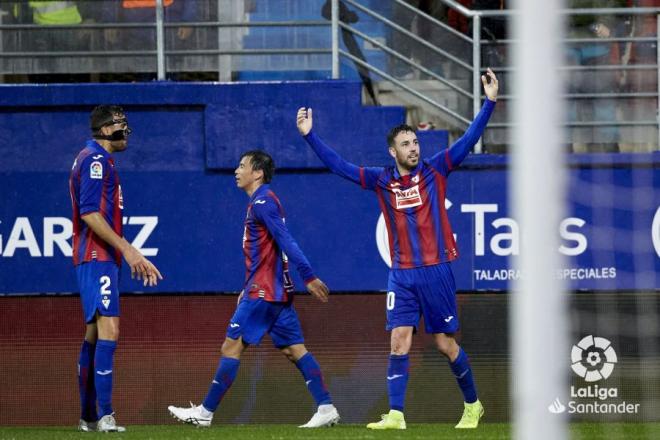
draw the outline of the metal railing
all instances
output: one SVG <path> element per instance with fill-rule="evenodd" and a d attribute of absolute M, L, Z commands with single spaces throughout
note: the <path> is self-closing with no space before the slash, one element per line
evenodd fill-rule
<path fill-rule="evenodd" d="M 229 77 L 220 70 L 232 70 L 220 62 L 220 58 L 230 56 L 271 56 L 284 55 L 307 56 L 329 56 L 329 69 L 332 79 L 341 77 L 341 61 L 346 60 L 372 73 L 427 106 L 448 124 L 457 128 L 464 127 L 480 109 L 483 96 L 480 77 L 484 69 L 482 58 L 484 51 L 495 46 L 510 46 L 518 43 L 512 39 L 502 39 L 495 41 L 485 39 L 482 30 L 483 21 L 492 17 L 510 19 L 517 12 L 508 10 L 502 11 L 471 10 L 453 0 L 442 0 L 443 4 L 467 19 L 471 24 L 471 31 L 467 35 L 401 0 L 391 0 L 387 4 L 404 11 L 449 36 L 462 48 L 458 53 L 446 44 L 436 44 L 423 38 L 405 25 L 396 22 L 397 18 L 394 14 L 387 15 L 366 6 L 358 0 L 341 0 L 345 4 L 366 19 L 381 24 L 386 33 L 401 35 L 427 53 L 439 58 L 458 73 L 455 77 L 431 68 L 423 62 L 401 51 L 390 42 L 383 42 L 382 34 L 372 35 L 355 25 L 339 20 L 340 0 L 331 1 L 331 20 L 288 20 L 280 21 L 214 20 L 174 23 L 165 21 L 163 1 L 157 0 L 155 23 L 84 23 L 75 25 L 47 27 L 57 32 L 74 31 L 88 31 L 101 32 L 107 29 L 149 29 L 156 34 L 153 48 L 111 49 L 91 47 L 87 50 L 21 50 L 9 51 L 0 45 L 0 61 L 4 65 L 16 60 L 30 67 L 40 60 L 78 60 L 81 65 L 90 60 L 138 57 L 155 62 L 156 79 L 165 80 L 171 61 L 176 57 L 196 57 L 208 61 L 204 66 L 216 64 L 220 79 Z M 219 33 L 230 29 L 283 28 L 287 29 L 312 28 L 328 29 L 329 44 L 316 47 L 301 47 L 259 48 L 225 47 L 218 41 L 217 47 L 169 48 L 165 38 L 173 29 L 182 26 Z M 660 112 L 660 73 L 656 73 L 657 83 L 655 90 L 637 90 L 598 92 L 566 92 L 565 98 L 574 102 L 589 100 L 657 100 L 655 117 L 625 120 L 574 120 L 565 122 L 570 128 L 627 127 L 655 127 L 660 146 L 660 124 L 657 116 Z M 625 44 L 656 43 L 657 50 L 655 62 L 641 64 L 569 65 L 559 68 L 559 72 L 569 75 L 587 72 L 659 72 L 660 42 L 657 31 L 655 36 L 617 36 L 606 38 L 565 38 L 565 44 Z M 463 105 L 441 102 L 437 98 L 438 94 L 418 89 L 414 82 L 399 77 L 386 65 L 370 62 L 368 58 L 361 58 L 343 48 L 341 42 L 341 33 L 349 33 L 391 60 L 409 67 L 434 87 L 456 97 Z M 566 15 L 588 15 L 603 14 L 633 16 L 653 14 L 660 25 L 660 8 L 596 8 L 563 10 Z M 505 102 L 516 97 L 506 90 L 508 76 L 514 73 L 511 67 L 505 64 L 495 68 L 502 78 L 503 88 L 498 99 Z M 28 32 L 44 31 L 44 26 L 29 24 L 0 24 L 0 32 Z M 508 130 L 512 124 L 510 120 L 495 120 L 488 125 L 493 130 Z M 85 69 L 93 71 L 102 69 L 95 64 Z M 475 147 L 475 152 L 482 152 L 480 144 Z M 214 0 L 219 8 L 221 0 Z"/>
<path fill-rule="evenodd" d="M 434 107 L 440 112 L 463 124 L 469 123 L 470 116 L 476 115 L 481 107 L 482 91 L 480 76 L 486 70 L 482 63 L 482 48 L 494 45 L 510 45 L 518 43 L 511 39 L 493 41 L 482 38 L 482 19 L 491 17 L 510 18 L 517 13 L 509 10 L 495 11 L 471 10 L 452 0 L 442 0 L 443 3 L 471 21 L 472 34 L 471 38 L 458 32 L 432 17 L 414 8 L 401 0 L 391 0 L 437 26 L 442 28 L 470 44 L 472 48 L 472 61 L 469 65 L 440 48 L 437 48 L 388 19 L 375 13 L 354 0 L 343 0 L 344 2 L 381 21 L 388 26 L 450 60 L 471 74 L 471 88 L 465 88 L 450 82 L 415 62 L 395 52 L 390 48 L 376 43 L 355 29 L 343 23 L 339 25 L 407 64 L 421 73 L 452 89 L 462 96 L 469 97 L 472 102 L 472 115 L 459 114 L 413 89 L 404 82 L 372 66 L 364 65 L 371 71 Z M 653 71 L 659 72 L 655 92 L 631 91 L 613 91 L 609 93 L 582 92 L 578 93 L 565 93 L 564 98 L 574 101 L 579 100 L 592 100 L 655 99 L 657 103 L 654 118 L 625 120 L 567 120 L 565 126 L 571 128 L 628 127 L 655 127 L 657 131 L 657 145 L 660 146 L 660 121 L 657 115 L 660 114 L 660 69 L 660 38 L 657 31 L 655 37 L 633 37 L 564 38 L 564 44 L 607 44 L 655 42 L 658 49 L 655 64 L 567 65 L 558 68 L 559 72 L 571 73 L 592 71 L 599 72 L 612 71 L 616 72 Z M 561 12 L 566 15 L 619 15 L 632 16 L 654 14 L 660 30 L 660 8 L 594 8 L 592 9 L 566 9 Z M 489 127 L 496 129 L 509 129 L 512 125 L 512 121 L 506 121 L 490 123 Z M 497 72 L 507 75 L 514 72 L 510 66 L 497 66 Z M 516 97 L 511 94 L 501 93 L 498 99 L 502 101 L 509 101 Z M 359 64 L 364 64 L 344 52 L 338 54 L 346 57 Z M 482 147 L 480 142 L 475 148 L 475 152 L 481 152 Z"/>

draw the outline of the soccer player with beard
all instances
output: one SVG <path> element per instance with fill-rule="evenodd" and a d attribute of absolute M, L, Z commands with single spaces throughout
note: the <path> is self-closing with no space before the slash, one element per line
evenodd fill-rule
<path fill-rule="evenodd" d="M 418 325 L 420 316 L 424 316 L 426 333 L 432 333 L 438 349 L 447 359 L 464 397 L 464 413 L 456 428 L 463 429 L 476 428 L 485 410 L 478 398 L 468 357 L 456 341 L 454 336 L 459 327 L 455 294 L 456 288 L 450 262 L 459 256 L 445 207 L 446 186 L 448 174 L 458 167 L 481 136 L 494 109 L 498 91 L 498 80 L 489 68 L 481 78 L 487 99 L 479 113 L 461 138 L 450 147 L 424 160 L 420 160 L 420 148 L 414 129 L 407 125 L 395 126 L 387 136 L 389 151 L 396 165 L 388 167 L 359 167 L 344 160 L 312 131 L 312 109 L 300 108 L 297 113 L 298 130 L 323 162 L 332 172 L 376 193 L 387 226 L 392 264 L 389 276 L 386 306 L 387 330 L 391 332 L 391 351 L 387 375 L 390 410 L 379 422 L 367 424 L 369 429 L 405 429 L 404 402 L 409 373 L 408 353 L 412 343 L 412 336 Z"/>

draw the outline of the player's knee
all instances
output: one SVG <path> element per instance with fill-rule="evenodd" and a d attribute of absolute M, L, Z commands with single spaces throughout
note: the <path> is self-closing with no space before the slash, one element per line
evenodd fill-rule
<path fill-rule="evenodd" d="M 119 325 L 119 319 L 115 317 L 98 317 L 96 325 L 98 339 L 116 341 L 119 339 L 120 328 Z"/>
<path fill-rule="evenodd" d="M 282 353 L 289 361 L 294 362 L 295 362 L 295 360 L 293 354 L 293 353 L 290 347 L 285 347 L 280 350 Z"/>
<path fill-rule="evenodd" d="M 286 347 L 280 349 L 282 353 L 286 356 L 288 360 L 294 363 L 296 362 L 308 352 L 304 346 L 305 345 L 297 345 L 290 346 Z"/>
<path fill-rule="evenodd" d="M 98 338 L 98 334 L 96 324 L 87 324 L 86 329 L 85 336 L 85 340 L 91 344 L 95 344 Z"/>
<path fill-rule="evenodd" d="M 455 339 L 446 337 L 445 338 L 437 339 L 436 342 L 437 347 L 441 354 L 442 354 L 450 360 L 455 359 L 458 354 L 459 348 L 458 344 L 456 343 Z"/>
<path fill-rule="evenodd" d="M 119 334 L 120 332 L 118 327 L 111 327 L 108 331 L 107 333 L 108 337 L 104 339 L 106 339 L 117 341 L 119 338 Z"/>
<path fill-rule="evenodd" d="M 221 353 L 223 357 L 228 357 L 238 359 L 243 351 L 243 345 L 241 340 L 237 340 L 229 338 L 226 338 L 222 345 L 221 349 Z"/>
<path fill-rule="evenodd" d="M 393 335 L 391 339 L 391 353 L 397 355 L 404 355 L 408 353 L 410 348 L 411 342 L 409 339 L 404 336 L 399 336 Z"/>

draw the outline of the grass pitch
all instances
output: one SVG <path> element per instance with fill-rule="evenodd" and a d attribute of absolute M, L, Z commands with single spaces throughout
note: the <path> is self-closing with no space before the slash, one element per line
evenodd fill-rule
<path fill-rule="evenodd" d="M 64 439 L 85 439 L 100 438 L 108 440 L 150 440 L 167 440 L 262 439 L 282 440 L 297 439 L 349 439 L 362 440 L 399 439 L 406 440 L 429 439 L 484 440 L 503 440 L 511 438 L 511 424 L 483 423 L 475 431 L 457 431 L 449 424 L 411 424 L 406 431 L 369 431 L 362 425 L 341 425 L 331 428 L 311 430 L 298 428 L 290 425 L 220 425 L 205 429 L 182 425 L 128 426 L 126 433 L 79 433 L 72 427 L 0 427 L 0 440 L 27 439 L 43 440 Z M 575 423 L 570 426 L 571 438 L 576 440 L 625 439 L 660 439 L 660 423 Z"/>

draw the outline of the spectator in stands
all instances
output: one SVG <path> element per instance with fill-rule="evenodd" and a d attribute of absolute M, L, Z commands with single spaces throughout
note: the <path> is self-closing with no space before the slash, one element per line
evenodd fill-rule
<path fill-rule="evenodd" d="M 430 50 L 421 43 L 400 31 L 391 29 L 391 45 L 394 50 L 415 62 L 442 76 L 443 70 L 441 63 L 442 57 L 438 54 Z M 439 46 L 442 39 L 437 31 L 437 26 L 425 18 L 411 11 L 404 6 L 394 3 L 392 13 L 393 21 L 398 25 L 411 32 L 423 40 Z M 433 0 L 404 0 L 410 5 L 418 9 L 423 13 L 446 23 L 448 8 L 441 1 Z M 407 63 L 394 57 L 390 57 L 391 63 L 390 71 L 393 76 L 399 79 L 412 79 L 416 77 L 416 70 Z"/>
<path fill-rule="evenodd" d="M 469 21 L 467 17 L 454 9 L 450 8 L 447 11 L 447 23 L 453 28 L 462 33 L 467 34 L 469 29 Z M 470 9 L 472 5 L 472 0 L 457 0 L 457 4 L 458 3 Z"/>
<path fill-rule="evenodd" d="M 11 6 L 11 23 L 24 24 L 35 24 L 43 27 L 36 29 L 24 29 L 10 35 L 9 50 L 18 51 L 46 53 L 54 52 L 89 51 L 91 34 L 89 30 L 74 28 L 83 22 L 83 16 L 80 12 L 78 2 L 70 1 L 30 1 L 25 2 L 14 2 Z M 89 75 L 73 74 L 67 72 L 76 71 L 72 66 L 72 58 L 58 57 L 36 57 L 33 66 L 33 73 L 22 79 L 31 82 L 54 82 L 89 81 Z"/>
<path fill-rule="evenodd" d="M 578 70 L 570 70 L 568 93 L 583 94 L 611 93 L 619 90 L 620 72 L 609 69 L 598 69 L 598 67 L 619 64 L 620 60 L 618 43 L 605 42 L 580 42 L 567 45 L 567 64 L 571 66 L 583 66 Z M 570 138 L 575 152 L 618 152 L 618 129 L 616 125 L 616 100 L 609 98 L 580 98 L 569 101 L 569 120 L 581 122 L 605 122 L 613 125 L 596 126 L 572 130 Z M 582 15 L 574 14 L 569 17 L 568 38 L 613 38 L 619 33 L 622 20 L 615 15 Z M 570 8 L 604 8 L 625 7 L 625 0 L 571 0 L 569 4 Z"/>
<path fill-rule="evenodd" d="M 83 20 L 75 1 L 29 1 L 27 2 L 15 2 L 13 8 L 13 15 L 17 23 L 30 24 L 35 24 L 43 26 L 69 26 L 82 24 Z M 89 39 L 83 32 L 67 28 L 63 29 L 48 29 L 30 30 L 25 33 L 28 43 L 24 49 L 41 52 L 75 50 L 84 50 L 88 47 Z"/>
<path fill-rule="evenodd" d="M 106 48 L 110 50 L 123 50 L 127 51 L 154 50 L 156 43 L 156 0 L 135 0 L 109 1 L 105 0 L 101 9 L 99 20 L 108 23 L 144 23 L 146 27 L 132 28 L 110 28 L 105 30 Z M 195 21 L 198 17 L 198 1 L 168 0 L 163 0 L 165 22 L 178 22 L 183 23 Z M 194 31 L 192 27 L 183 25 L 170 32 L 166 29 L 165 37 L 166 41 L 166 49 L 172 50 L 190 48 L 190 44 Z M 138 76 L 138 80 L 154 79 L 155 74 Z"/>
<path fill-rule="evenodd" d="M 496 42 L 508 38 L 508 33 L 507 18 L 500 16 L 495 16 L 491 17 L 483 17 L 481 21 L 481 39 L 489 42 L 482 46 L 482 56 L 481 65 L 486 66 L 498 67 L 505 65 L 506 50 L 506 46 Z M 473 0 L 472 5 L 472 9 L 479 10 L 503 10 L 507 8 L 505 0 Z M 470 36 L 471 36 L 473 20 L 470 24 Z"/>
<path fill-rule="evenodd" d="M 344 44 L 351 55 L 366 63 L 367 61 L 354 36 L 350 31 L 342 28 L 341 33 Z M 363 83 L 367 92 L 371 98 L 374 105 L 379 105 L 378 101 L 369 70 L 360 64 L 355 62 L 355 68 Z M 358 15 L 347 7 L 344 2 L 339 1 L 339 20 L 347 24 L 357 23 L 359 19 Z M 330 20 L 331 18 L 331 1 L 327 0 L 322 7 L 321 13 L 324 18 Z"/>
<path fill-rule="evenodd" d="M 645 41 L 627 42 L 622 45 L 622 65 L 655 65 L 657 61 L 657 17 L 655 13 L 646 15 L 636 15 L 630 21 L 630 27 L 627 34 L 633 37 L 642 38 L 653 38 L 653 41 Z M 649 92 L 657 92 L 657 69 L 632 69 L 622 71 L 621 85 L 623 91 L 632 93 Z M 657 98 L 633 98 L 624 101 L 620 109 L 620 119 L 624 121 L 651 121 L 656 119 L 657 107 Z M 657 136 L 655 129 L 647 130 L 638 126 L 634 133 L 626 137 L 626 142 L 620 142 L 621 151 L 651 151 L 657 147 Z M 660 0 L 628 0 L 628 7 L 660 7 Z"/>

